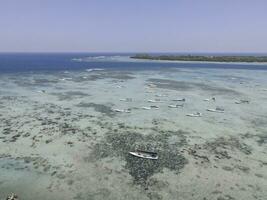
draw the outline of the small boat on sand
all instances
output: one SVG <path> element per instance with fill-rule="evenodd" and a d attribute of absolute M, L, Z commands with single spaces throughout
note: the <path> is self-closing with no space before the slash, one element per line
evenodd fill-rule
<path fill-rule="evenodd" d="M 224 110 L 220 110 L 216 108 L 217 109 L 207 109 L 207 111 L 212 112 L 220 113 L 224 113 Z"/>
<path fill-rule="evenodd" d="M 142 109 L 147 110 L 151 110 L 151 107 L 142 107 Z"/>
<path fill-rule="evenodd" d="M 177 104 L 175 105 L 168 105 L 169 108 L 176 108 L 183 107 L 185 105 L 183 104 Z"/>
<path fill-rule="evenodd" d="M 156 103 L 158 101 L 154 100 L 147 100 L 147 102 L 152 103 Z"/>
<path fill-rule="evenodd" d="M 120 109 L 113 109 L 114 112 L 121 112 L 130 113 L 131 112 L 130 109 L 124 109 L 126 110 Z"/>
<path fill-rule="evenodd" d="M 167 95 L 161 94 L 157 94 L 154 96 L 159 97 L 167 97 Z"/>
<path fill-rule="evenodd" d="M 235 104 L 246 104 L 244 103 L 249 104 L 249 100 L 238 100 L 240 101 L 235 101 Z"/>
<path fill-rule="evenodd" d="M 155 160 L 159 158 L 158 157 L 157 153 L 153 152 L 138 150 L 134 152 L 130 152 L 128 153 L 134 156 L 147 159 L 151 159 Z"/>
<path fill-rule="evenodd" d="M 113 111 L 118 112 L 124 112 L 124 110 L 120 109 L 113 109 Z"/>
<path fill-rule="evenodd" d="M 132 102 L 132 98 L 123 98 L 125 99 L 120 99 L 120 101 L 128 102 Z"/>
<path fill-rule="evenodd" d="M 147 102 L 152 103 L 158 103 L 163 102 L 158 99 L 155 100 L 147 100 Z"/>
<path fill-rule="evenodd" d="M 202 101 L 210 101 L 211 100 L 216 101 L 215 97 L 210 98 L 212 99 L 205 99 Z"/>
<path fill-rule="evenodd" d="M 220 107 L 216 107 L 215 109 L 207 109 L 207 111 L 211 112 L 224 113 L 224 108 Z"/>
<path fill-rule="evenodd" d="M 201 117 L 203 115 L 199 112 L 195 112 L 197 113 L 188 114 L 185 116 L 194 117 Z"/>
<path fill-rule="evenodd" d="M 185 98 L 181 98 L 183 99 L 174 99 L 171 101 L 181 101 L 185 102 Z"/>

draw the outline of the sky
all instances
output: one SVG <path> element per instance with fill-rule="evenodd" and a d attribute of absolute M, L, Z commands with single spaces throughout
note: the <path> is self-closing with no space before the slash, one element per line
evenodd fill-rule
<path fill-rule="evenodd" d="M 258 52 L 267 53 L 267 0 L 0 0 L 0 52 Z"/>

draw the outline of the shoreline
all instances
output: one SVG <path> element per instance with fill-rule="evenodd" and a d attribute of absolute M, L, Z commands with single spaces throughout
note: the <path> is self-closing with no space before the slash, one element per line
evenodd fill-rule
<path fill-rule="evenodd" d="M 91 62 L 92 60 L 95 61 L 101 62 L 105 61 L 122 62 L 136 62 L 136 63 L 140 62 L 163 63 L 183 63 L 202 64 L 220 64 L 239 65 L 249 65 L 262 66 L 266 66 L 267 68 L 267 62 L 231 62 L 213 61 L 191 61 L 173 60 L 165 60 L 147 59 L 137 58 L 133 58 L 130 56 L 114 56 L 111 57 L 107 56 L 103 57 L 105 58 L 100 59 L 92 57 L 79 58 L 75 58 L 71 60 L 77 62 Z"/>
<path fill-rule="evenodd" d="M 229 62 L 213 61 L 190 61 L 174 60 L 162 60 L 150 59 L 134 58 L 129 57 L 129 59 L 133 60 L 134 61 L 139 61 L 154 62 L 171 63 L 190 63 L 199 64 L 197 63 L 204 64 L 206 63 L 211 64 L 234 64 L 239 65 L 237 64 L 248 65 L 266 65 L 267 68 L 267 62 Z"/>

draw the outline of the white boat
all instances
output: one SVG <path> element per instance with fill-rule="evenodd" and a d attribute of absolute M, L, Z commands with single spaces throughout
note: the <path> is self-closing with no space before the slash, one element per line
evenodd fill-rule
<path fill-rule="evenodd" d="M 61 78 L 63 79 L 58 79 L 62 81 L 68 80 L 72 80 L 72 78 Z"/>
<path fill-rule="evenodd" d="M 169 108 L 177 108 L 176 105 L 168 105 Z"/>
<path fill-rule="evenodd" d="M 167 97 L 167 95 L 161 94 L 157 94 L 154 96 L 159 97 Z"/>
<path fill-rule="evenodd" d="M 162 101 L 155 99 L 157 100 L 147 100 L 147 102 L 154 103 L 161 103 Z"/>
<path fill-rule="evenodd" d="M 197 113 L 188 114 L 185 116 L 194 117 L 201 117 L 203 115 L 199 112 L 195 112 Z"/>
<path fill-rule="evenodd" d="M 142 109 L 147 110 L 151 110 L 151 107 L 142 107 Z"/>
<path fill-rule="evenodd" d="M 154 103 L 158 102 L 155 100 L 147 100 L 147 102 Z"/>
<path fill-rule="evenodd" d="M 211 100 L 216 101 L 216 99 L 217 98 L 213 97 L 210 99 L 205 99 L 202 101 L 210 101 Z"/>
<path fill-rule="evenodd" d="M 178 105 L 168 105 L 169 108 L 177 108 L 185 106 L 182 104 L 176 104 Z"/>
<path fill-rule="evenodd" d="M 151 83 L 146 85 L 149 87 L 151 87 L 155 88 L 157 86 L 155 84 Z"/>
<path fill-rule="evenodd" d="M 121 112 L 130 113 L 130 110 L 128 109 L 122 110 L 124 109 L 113 109 L 114 112 Z"/>
<path fill-rule="evenodd" d="M 40 93 L 45 93 L 47 91 L 43 90 L 40 90 L 36 92 Z"/>
<path fill-rule="evenodd" d="M 130 152 L 128 153 L 134 156 L 147 159 L 151 159 L 155 160 L 159 158 L 158 157 L 157 153 L 153 152 L 145 151 L 138 150 L 134 152 Z"/>
<path fill-rule="evenodd" d="M 207 109 L 207 111 L 212 112 L 220 113 L 224 113 L 224 111 L 223 110 L 215 109 Z"/>
<path fill-rule="evenodd" d="M 113 111 L 118 112 L 124 112 L 124 110 L 120 109 L 113 109 Z"/>
<path fill-rule="evenodd" d="M 128 102 L 132 102 L 132 98 L 123 98 L 125 99 L 120 99 L 120 101 Z"/>

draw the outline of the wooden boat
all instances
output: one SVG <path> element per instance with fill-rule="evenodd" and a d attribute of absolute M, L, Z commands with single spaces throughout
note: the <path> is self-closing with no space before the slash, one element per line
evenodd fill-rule
<path fill-rule="evenodd" d="M 181 101 L 185 102 L 185 98 L 181 98 L 183 99 L 174 99 L 171 101 Z"/>
<path fill-rule="evenodd" d="M 147 100 L 147 102 L 152 103 L 162 103 L 162 101 L 158 99 L 153 100 L 149 99 L 151 100 Z"/>
<path fill-rule="evenodd" d="M 169 108 L 177 108 L 185 106 L 182 104 L 176 104 L 178 105 L 168 105 Z"/>
<path fill-rule="evenodd" d="M 132 98 L 123 98 L 125 99 L 120 99 L 120 101 L 128 102 L 132 102 Z"/>
<path fill-rule="evenodd" d="M 130 152 L 128 153 L 134 156 L 147 159 L 151 159 L 155 160 L 159 158 L 158 157 L 157 153 L 153 152 L 138 150 L 134 152 Z"/>
<path fill-rule="evenodd" d="M 113 109 L 114 112 L 124 112 L 124 110 L 120 109 Z"/>
<path fill-rule="evenodd" d="M 203 115 L 199 112 L 195 113 L 185 115 L 187 116 L 192 117 L 201 117 Z"/>
<path fill-rule="evenodd" d="M 159 106 L 155 105 L 151 105 L 150 108 L 157 109 L 159 109 Z"/>
<path fill-rule="evenodd" d="M 210 99 L 205 99 L 202 101 L 210 101 L 211 100 L 216 101 L 215 97 L 214 97 Z"/>
<path fill-rule="evenodd" d="M 142 109 L 147 110 L 151 110 L 151 107 L 142 107 Z"/>
<path fill-rule="evenodd" d="M 114 112 L 122 112 L 129 113 L 132 112 L 128 109 L 122 110 L 124 109 L 113 109 Z"/>
<path fill-rule="evenodd" d="M 207 111 L 212 112 L 220 113 L 224 113 L 224 110 L 222 110 L 215 108 L 217 109 L 207 109 Z"/>
<path fill-rule="evenodd" d="M 159 97 L 167 97 L 167 95 L 161 94 L 157 94 L 154 96 Z"/>
<path fill-rule="evenodd" d="M 238 100 L 240 101 L 236 101 L 235 104 L 245 104 L 243 103 L 249 104 L 249 100 Z"/>

